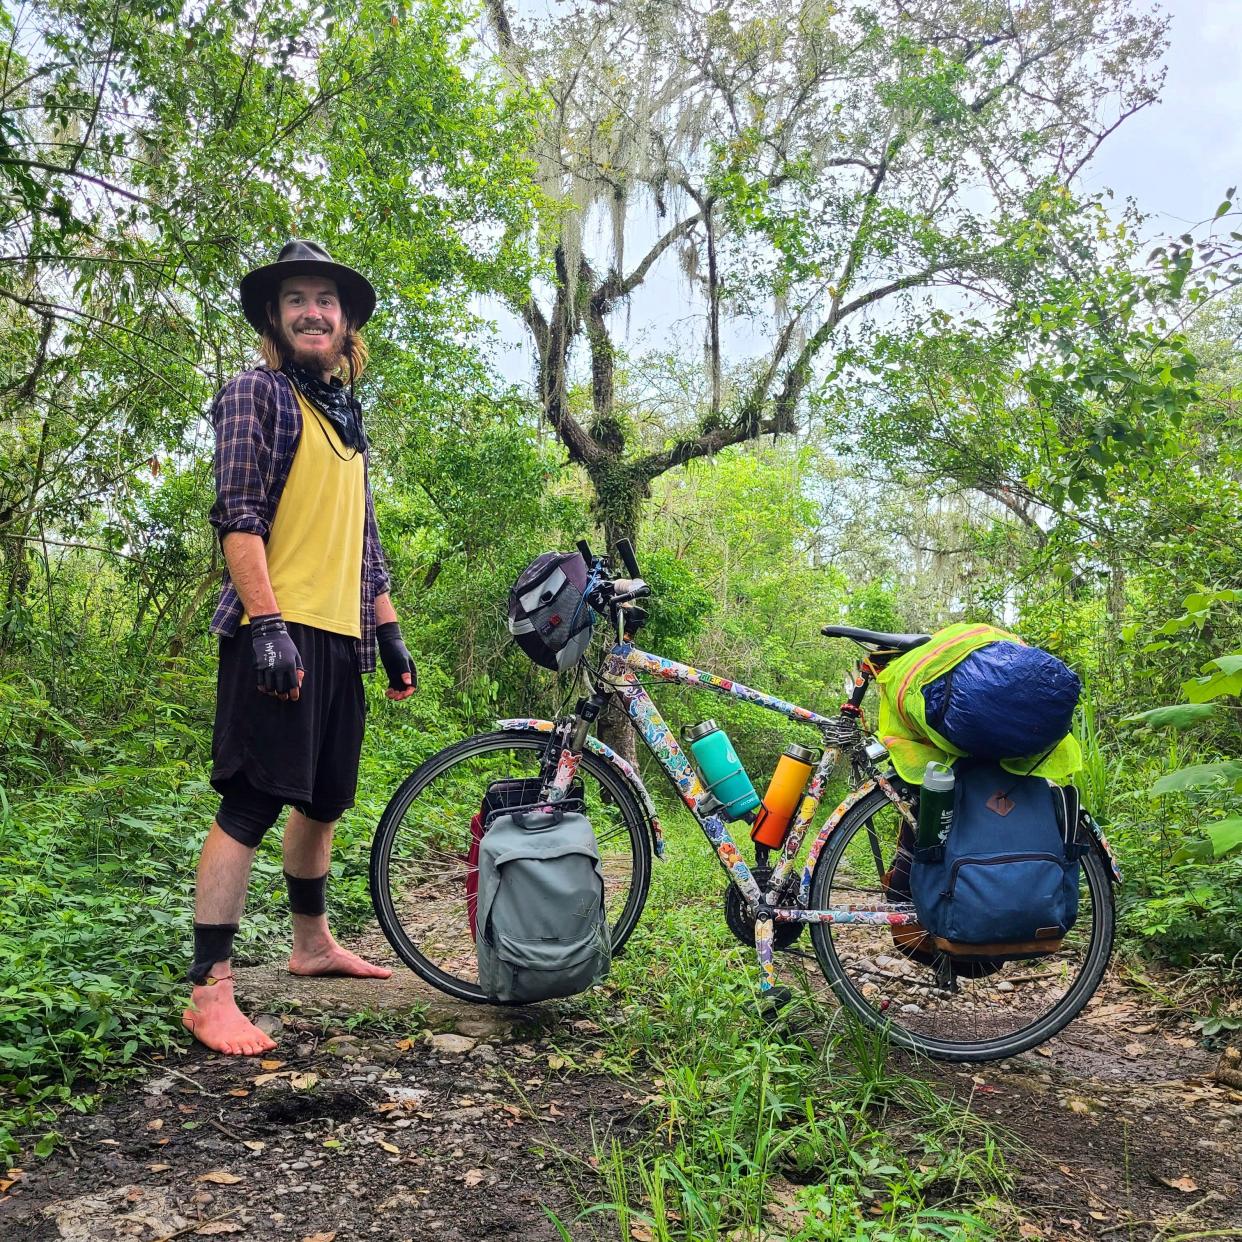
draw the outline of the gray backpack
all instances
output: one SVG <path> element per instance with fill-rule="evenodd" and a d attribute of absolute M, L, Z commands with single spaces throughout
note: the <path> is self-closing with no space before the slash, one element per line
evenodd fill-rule
<path fill-rule="evenodd" d="M 603 873 L 593 831 L 585 815 L 553 808 L 525 809 L 496 817 L 480 843 L 478 871 L 478 937 L 476 943 L 480 986 L 490 999 L 505 1003 L 523 1003 L 580 993 L 607 976 L 611 959 L 609 929 L 604 907 Z"/>

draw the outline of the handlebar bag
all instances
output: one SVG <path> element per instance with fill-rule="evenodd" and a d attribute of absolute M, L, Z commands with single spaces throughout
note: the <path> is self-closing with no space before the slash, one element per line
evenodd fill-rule
<path fill-rule="evenodd" d="M 601 862 L 591 824 L 584 815 L 555 808 L 505 813 L 494 820 L 480 842 L 477 952 L 479 984 L 489 999 L 502 1003 L 520 1004 L 581 993 L 607 976 L 611 961 L 610 932 L 605 910 L 605 889 Z"/>
<path fill-rule="evenodd" d="M 573 667 L 585 653 L 590 641 L 594 615 L 585 598 L 589 570 L 581 553 L 543 553 L 525 569 L 509 591 L 508 628 L 520 648 L 538 665 L 555 671 Z"/>

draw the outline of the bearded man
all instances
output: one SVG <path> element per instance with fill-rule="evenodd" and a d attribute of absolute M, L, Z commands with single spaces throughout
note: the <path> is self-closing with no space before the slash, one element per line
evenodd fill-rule
<path fill-rule="evenodd" d="M 247 274 L 239 287 L 243 314 L 260 335 L 264 363 L 227 382 L 214 399 L 216 501 L 209 517 L 221 540 L 227 571 L 211 627 L 220 647 L 211 783 L 222 799 L 203 848 L 197 873 L 191 1001 L 182 1021 L 197 1039 L 219 1052 L 255 1056 L 276 1044 L 241 1013 L 234 997 L 230 965 L 255 849 L 287 805 L 282 851 L 293 929 L 291 973 L 386 978 L 392 973 L 340 947 L 328 927 L 326 885 L 335 822 L 354 801 L 366 709 L 362 676 L 376 668 L 376 640 L 389 683 L 386 697 L 401 701 L 415 692 L 416 673 L 393 610 L 367 475 L 367 442 L 354 386 L 368 355 L 358 331 L 372 315 L 377 297 L 368 280 L 314 243 L 293 240 L 274 261 Z"/>

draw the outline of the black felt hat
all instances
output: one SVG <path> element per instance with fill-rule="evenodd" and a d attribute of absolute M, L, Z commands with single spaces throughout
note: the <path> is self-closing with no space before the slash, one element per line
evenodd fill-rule
<path fill-rule="evenodd" d="M 283 247 L 275 261 L 252 270 L 243 277 L 240 284 L 240 300 L 245 317 L 260 335 L 267 329 L 266 305 L 275 300 L 281 280 L 300 275 L 313 274 L 335 281 L 342 301 L 347 307 L 351 324 L 357 329 L 368 321 L 375 309 L 376 293 L 369 281 L 357 271 L 333 260 L 325 248 L 312 241 L 292 240 Z"/>

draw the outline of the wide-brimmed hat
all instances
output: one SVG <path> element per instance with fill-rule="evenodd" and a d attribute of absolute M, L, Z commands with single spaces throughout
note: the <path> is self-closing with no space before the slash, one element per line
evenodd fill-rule
<path fill-rule="evenodd" d="M 292 240 L 282 247 L 275 261 L 250 271 L 240 281 L 240 300 L 246 319 L 261 335 L 267 328 L 266 306 L 275 300 L 282 280 L 299 275 L 311 274 L 334 280 L 341 298 L 348 308 L 350 321 L 353 327 L 360 327 L 368 321 L 375 309 L 376 293 L 369 281 L 357 271 L 333 260 L 324 247 L 312 241 Z"/>

